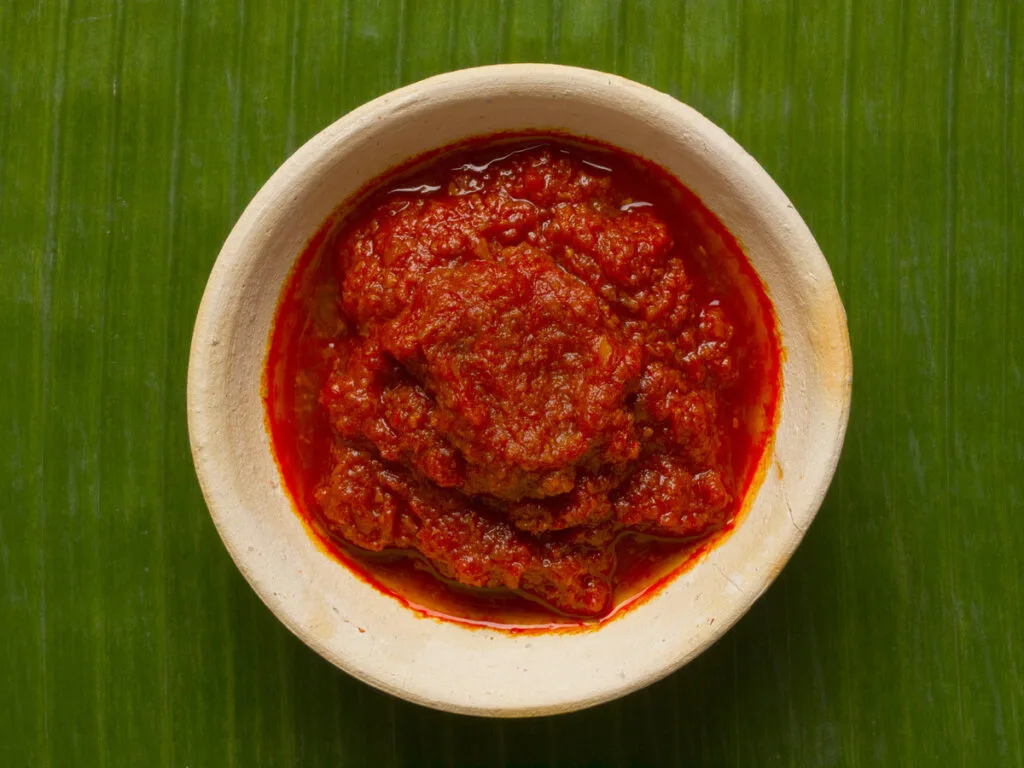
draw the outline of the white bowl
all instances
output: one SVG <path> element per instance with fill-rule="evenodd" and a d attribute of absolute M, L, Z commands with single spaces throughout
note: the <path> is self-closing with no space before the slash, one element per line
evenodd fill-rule
<path fill-rule="evenodd" d="M 501 65 L 444 74 L 386 94 L 344 116 L 301 147 L 260 190 L 232 230 L 212 270 L 195 325 L 188 376 L 188 416 L 193 458 L 211 515 L 233 559 L 263 601 L 297 636 L 330 662 L 374 686 L 414 702 L 454 712 L 506 716 L 538 715 L 575 710 L 617 697 L 655 681 L 690 661 L 732 626 L 772 582 L 793 553 L 820 506 L 838 461 L 849 411 L 852 363 L 844 310 L 827 263 L 798 213 L 765 171 L 725 133 L 694 110 L 664 94 L 614 75 L 554 65 Z M 265 426 L 261 381 L 271 323 L 288 271 L 312 234 L 343 201 L 380 173 L 421 153 L 477 134 L 543 128 L 588 136 L 646 157 L 674 174 L 714 212 L 743 247 L 773 301 L 784 351 L 781 412 L 768 470 L 742 523 L 703 559 L 645 602 L 592 631 L 519 636 L 421 617 L 355 576 L 314 542 L 284 492 Z"/>

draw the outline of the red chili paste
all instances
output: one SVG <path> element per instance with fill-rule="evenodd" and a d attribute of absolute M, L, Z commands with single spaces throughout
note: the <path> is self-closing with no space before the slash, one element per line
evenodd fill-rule
<path fill-rule="evenodd" d="M 394 589 L 415 606 L 463 619 L 513 624 L 606 616 L 636 586 L 731 524 L 759 465 L 775 422 L 779 387 L 779 347 L 770 302 L 737 244 L 699 200 L 670 175 L 642 159 L 595 143 L 550 136 L 498 136 L 430 154 L 375 182 L 313 240 L 286 285 L 268 353 L 266 398 L 273 444 L 288 488 L 303 515 L 338 554 L 372 580 Z"/>

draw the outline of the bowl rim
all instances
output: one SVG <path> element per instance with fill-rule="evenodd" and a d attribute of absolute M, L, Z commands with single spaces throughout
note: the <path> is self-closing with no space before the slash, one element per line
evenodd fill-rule
<path fill-rule="evenodd" d="M 501 64 L 453 71 L 422 80 L 379 96 L 343 116 L 306 142 L 274 172 L 242 213 L 216 259 L 198 311 L 191 344 L 187 388 L 189 437 L 196 471 L 212 520 L 238 568 L 265 604 L 300 639 L 338 667 L 380 689 L 433 708 L 462 713 L 495 716 L 531 716 L 575 710 L 616 698 L 668 675 L 705 650 L 726 632 L 770 585 L 792 555 L 820 507 L 838 462 L 849 417 L 852 383 L 852 357 L 845 313 L 827 262 L 799 214 L 767 172 L 718 126 L 672 96 L 619 76 L 593 70 L 550 64 Z M 247 545 L 235 492 L 226 478 L 234 469 L 232 449 L 216 439 L 223 431 L 223 417 L 211 412 L 222 396 L 218 389 L 225 365 L 232 363 L 222 347 L 224 311 L 231 308 L 231 291 L 238 291 L 242 266 L 253 267 L 252 244 L 263 235 L 268 210 L 285 195 L 293 195 L 321 169 L 323 159 L 357 135 L 370 135 L 384 120 L 414 114 L 434 100 L 496 87 L 523 91 L 545 87 L 570 102 L 578 92 L 601 93 L 609 103 L 619 97 L 673 120 L 699 149 L 729 167 L 748 187 L 737 192 L 754 194 L 777 215 L 769 220 L 796 249 L 798 258 L 823 298 L 821 342 L 828 350 L 827 364 L 834 378 L 834 410 L 827 414 L 820 467 L 798 503 L 783 498 L 793 529 L 785 533 L 772 559 L 748 581 L 737 586 L 728 572 L 720 575 L 738 590 L 714 625 L 701 632 L 699 642 L 676 652 L 659 666 L 602 686 L 564 692 L 558 697 L 529 696 L 513 701 L 446 690 L 420 681 L 417 688 L 364 667 L 310 629 L 309 616 L 300 614 L 272 585 L 271 573 Z M 708 205 L 731 232 L 730 214 Z M 787 379 L 781 396 L 785 398 L 790 384 Z"/>

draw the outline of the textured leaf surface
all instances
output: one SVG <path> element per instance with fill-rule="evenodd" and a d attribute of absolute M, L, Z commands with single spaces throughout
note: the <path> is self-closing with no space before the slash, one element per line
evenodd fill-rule
<path fill-rule="evenodd" d="M 7 0 L 0 4 L 0 483 L 0 763 L 7 766 L 126 765 L 168 766 L 371 765 L 1024 765 L 1024 317 L 1018 297 L 1024 287 L 1024 7 L 1014 0 L 615 2 L 555 0 L 259 3 L 252 0 Z M 808 221 L 834 270 L 849 314 L 856 366 L 854 406 L 845 453 L 826 505 L 788 569 L 736 629 L 688 668 L 626 699 L 574 715 L 520 722 L 487 721 L 434 713 L 380 694 L 337 671 L 288 634 L 244 583 L 217 537 L 198 490 L 188 450 L 184 405 L 188 342 L 201 291 L 220 245 L 245 204 L 279 163 L 308 137 L 359 103 L 394 87 L 453 67 L 528 60 L 570 63 L 622 73 L 688 101 L 734 135 L 773 175 Z"/>

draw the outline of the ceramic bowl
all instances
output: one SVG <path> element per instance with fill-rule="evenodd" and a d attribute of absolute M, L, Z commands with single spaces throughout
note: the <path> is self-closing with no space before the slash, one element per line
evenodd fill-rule
<path fill-rule="evenodd" d="M 214 266 L 196 319 L 188 376 L 188 420 L 195 466 L 211 515 L 234 561 L 260 597 L 287 627 L 324 658 L 361 680 L 405 699 L 448 711 L 497 716 L 527 716 L 575 710 L 617 697 L 655 681 L 687 663 L 730 628 L 773 581 L 793 553 L 820 506 L 838 460 L 849 412 L 852 366 L 845 314 L 827 263 L 799 214 L 763 168 L 725 133 L 694 110 L 667 95 L 610 74 L 553 65 L 501 65 L 439 75 L 386 94 L 344 116 L 301 147 L 262 187 L 232 230 Z M 308 239 L 341 203 L 376 176 L 418 154 L 477 134 L 547 128 L 593 138 L 646 157 L 672 173 L 699 196 L 739 241 L 764 283 L 775 308 L 784 351 L 781 411 L 768 469 L 743 522 L 708 555 L 645 602 L 592 631 L 519 636 L 422 617 L 356 577 L 315 543 L 284 492 L 265 426 L 260 384 L 271 324 L 284 280 Z"/>

